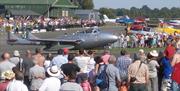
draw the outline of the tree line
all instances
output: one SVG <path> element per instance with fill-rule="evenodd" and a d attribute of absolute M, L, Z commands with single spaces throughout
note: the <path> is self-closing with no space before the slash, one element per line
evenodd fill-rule
<path fill-rule="evenodd" d="M 170 8 L 164 7 L 160 9 L 156 8 L 152 9 L 150 8 L 146 5 L 145 5 L 140 8 L 132 7 L 130 9 L 120 8 L 116 9 L 110 8 L 100 8 L 99 11 L 101 14 L 105 14 L 110 18 L 116 18 L 118 16 L 122 16 L 127 15 L 133 18 L 140 16 L 151 18 L 168 18 L 166 19 L 173 18 L 180 18 L 180 8 L 174 7 Z M 94 7 L 94 5 L 93 0 L 71 0 L 75 5 L 79 6 L 80 9 L 93 9 Z"/>
<path fill-rule="evenodd" d="M 101 14 L 105 14 L 110 18 L 116 18 L 116 16 L 120 16 L 127 15 L 133 18 L 141 16 L 149 18 L 180 18 L 180 8 L 173 7 L 171 8 L 164 7 L 160 9 L 156 8 L 152 9 L 150 8 L 146 5 L 142 6 L 141 8 L 131 7 L 130 9 L 120 8 L 116 9 L 108 8 L 100 8 L 99 11 Z"/>

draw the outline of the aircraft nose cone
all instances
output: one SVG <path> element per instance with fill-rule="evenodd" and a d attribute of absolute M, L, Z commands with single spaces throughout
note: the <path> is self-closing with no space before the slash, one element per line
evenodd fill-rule
<path fill-rule="evenodd" d="M 118 36 L 114 35 L 111 36 L 111 41 L 116 42 L 118 40 Z"/>

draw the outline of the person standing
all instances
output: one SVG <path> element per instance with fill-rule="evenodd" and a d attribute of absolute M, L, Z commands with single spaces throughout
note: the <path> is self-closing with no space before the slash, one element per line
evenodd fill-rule
<path fill-rule="evenodd" d="M 69 53 L 69 49 L 68 48 L 64 48 L 63 51 L 63 56 L 66 58 L 68 58 Z"/>
<path fill-rule="evenodd" d="M 22 63 L 23 61 L 23 60 L 20 56 L 20 54 L 18 50 L 15 50 L 13 53 L 13 57 L 10 58 L 10 62 L 15 63 L 13 64 L 18 65 L 18 63 Z"/>
<path fill-rule="evenodd" d="M 80 72 L 77 76 L 77 80 L 76 78 L 77 82 L 77 83 L 81 83 L 82 81 L 82 76 L 86 74 L 86 76 L 88 72 L 89 74 L 88 67 L 88 63 L 90 59 L 90 57 L 86 56 L 86 54 L 84 50 L 85 49 L 80 49 L 79 52 L 79 56 L 75 57 L 75 62 L 77 65 L 78 67 L 79 65 L 80 71 Z"/>
<path fill-rule="evenodd" d="M 121 55 L 122 56 L 118 57 L 117 63 L 116 61 L 116 64 L 115 64 L 119 71 L 120 77 L 122 81 L 123 82 L 127 83 L 127 79 L 128 77 L 127 72 L 128 74 L 128 68 L 131 63 L 132 63 L 132 59 L 128 56 L 128 54 L 126 50 L 121 50 Z"/>
<path fill-rule="evenodd" d="M 177 44 L 177 50 L 172 60 L 171 65 L 173 67 L 172 78 L 172 91 L 180 91 L 180 44 Z"/>
<path fill-rule="evenodd" d="M 164 56 L 160 61 L 163 71 L 162 69 L 162 80 L 161 87 L 161 91 L 169 91 L 171 86 L 171 80 L 172 68 L 170 59 L 166 56 Z M 161 79 L 160 77 L 159 79 Z"/>
<path fill-rule="evenodd" d="M 169 59 L 170 59 L 171 62 L 172 60 L 172 59 L 176 51 L 174 45 L 173 46 L 172 41 L 168 40 L 167 42 L 167 46 L 164 52 L 165 56 Z"/>
<path fill-rule="evenodd" d="M 106 72 L 108 80 L 109 85 L 108 90 L 109 91 L 118 91 L 119 85 L 120 87 L 120 81 L 121 81 L 118 68 L 116 67 L 115 66 L 116 61 L 116 57 L 112 55 L 111 55 L 109 59 L 109 64 L 107 65 Z"/>
<path fill-rule="evenodd" d="M 68 63 L 68 62 L 67 58 L 63 56 L 63 50 L 61 49 L 58 50 L 58 55 L 53 58 L 51 62 L 50 66 L 57 65 L 60 70 L 61 66 L 62 65 L 66 63 Z"/>
<path fill-rule="evenodd" d="M 79 67 L 77 65 L 73 64 L 66 64 L 66 68 L 65 66 L 66 70 L 67 71 L 63 71 L 67 79 L 67 82 L 61 85 L 60 91 L 83 91 L 82 87 L 78 84 L 76 82 L 76 78 L 78 70 L 79 72 Z"/>
<path fill-rule="evenodd" d="M 43 67 L 45 60 L 45 58 L 42 53 L 42 50 L 38 48 L 36 48 L 35 53 L 35 55 L 33 55 L 33 61 L 38 61 L 39 65 Z"/>
<path fill-rule="evenodd" d="M 16 69 L 15 67 L 16 70 L 13 70 L 15 74 L 15 79 L 11 81 L 8 85 L 6 89 L 6 91 L 28 91 L 28 90 L 27 86 L 23 83 L 24 76 L 22 72 L 18 71 L 17 67 Z"/>
<path fill-rule="evenodd" d="M 90 50 L 89 49 L 88 54 L 90 58 L 89 62 L 88 60 L 87 69 L 88 73 L 94 70 L 95 68 L 94 53 L 94 52 Z"/>
<path fill-rule="evenodd" d="M 15 75 L 13 71 L 9 70 L 7 71 L 6 71 L 2 73 L 2 77 L 4 78 L 3 81 L 0 81 L 0 91 L 6 91 L 6 89 L 10 81 L 14 79 Z"/>
<path fill-rule="evenodd" d="M 47 70 L 48 77 L 46 78 L 39 89 L 39 91 L 59 91 L 60 89 L 61 83 L 59 79 L 58 78 L 60 74 L 60 71 L 56 65 L 55 66 L 49 67 Z"/>
<path fill-rule="evenodd" d="M 50 65 L 53 58 L 52 54 L 51 53 L 48 53 L 47 57 L 46 55 L 46 59 L 44 63 L 44 68 L 47 69 Z"/>
<path fill-rule="evenodd" d="M 13 67 L 15 67 L 15 64 L 14 64 L 10 62 L 9 63 L 10 55 L 8 52 L 4 52 L 1 56 L 2 60 L 3 59 L 0 63 L 0 77 L 2 73 L 8 70 L 12 70 Z"/>
<path fill-rule="evenodd" d="M 159 68 L 159 64 L 158 64 L 156 56 L 157 58 L 158 56 L 158 52 L 156 50 L 152 50 L 152 52 L 151 50 L 147 57 L 148 59 L 148 60 L 147 64 L 149 68 L 149 78 L 148 91 L 158 91 L 158 79 L 157 72 L 157 68 Z"/>
<path fill-rule="evenodd" d="M 143 49 L 140 49 L 139 52 L 138 56 L 139 55 L 140 56 L 140 60 L 145 63 L 146 63 L 147 59 L 146 61 L 147 57 L 146 54 L 145 54 Z"/>
<path fill-rule="evenodd" d="M 105 64 L 109 64 L 108 60 L 109 60 L 110 55 L 110 51 L 108 50 L 104 50 L 104 53 L 101 58 L 102 58 L 102 59 L 104 63 Z"/>
<path fill-rule="evenodd" d="M 31 69 L 30 67 L 29 74 L 29 79 L 31 82 L 31 83 L 30 87 L 31 91 L 37 91 L 41 86 L 45 78 L 45 71 L 44 67 L 40 66 L 40 65 L 39 61 L 34 61 L 35 63 L 35 67 L 34 65 Z"/>
<path fill-rule="evenodd" d="M 85 57 L 85 53 L 83 49 L 80 49 L 79 52 L 79 56 L 75 57 L 75 59 L 74 59 L 76 64 L 79 66 L 82 73 L 87 73 L 88 71 L 87 72 L 88 63 L 89 59 L 90 61 L 90 57 L 86 56 Z"/>
<path fill-rule="evenodd" d="M 73 54 L 69 54 L 68 57 L 68 63 L 66 63 L 61 66 L 61 70 L 64 72 L 62 73 L 68 72 L 69 68 L 69 65 L 76 65 L 77 66 L 74 61 L 75 56 Z M 67 81 L 67 79 L 65 75 L 63 74 L 64 78 L 61 79 L 61 82 L 62 84 Z M 76 70 L 78 72 L 80 72 L 80 68 L 78 66 Z"/>
<path fill-rule="evenodd" d="M 29 89 L 30 84 L 29 77 L 29 72 L 30 68 L 34 66 L 34 65 L 31 52 L 32 51 L 28 50 L 27 49 L 25 57 L 23 57 L 24 60 L 23 61 L 24 75 L 24 82 Z"/>
<path fill-rule="evenodd" d="M 148 91 L 147 86 L 149 79 L 149 70 L 147 65 L 142 62 L 141 61 L 139 55 L 138 55 L 132 64 L 129 65 L 128 70 L 128 81 L 130 88 L 129 86 L 129 91 Z M 134 80 L 132 79 L 135 78 Z"/>

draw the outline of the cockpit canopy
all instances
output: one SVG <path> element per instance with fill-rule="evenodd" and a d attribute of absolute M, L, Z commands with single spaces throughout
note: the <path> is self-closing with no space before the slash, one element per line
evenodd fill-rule
<path fill-rule="evenodd" d="M 97 28 L 90 28 L 88 29 L 78 33 L 92 33 L 90 34 L 95 33 L 99 33 L 101 31 Z"/>

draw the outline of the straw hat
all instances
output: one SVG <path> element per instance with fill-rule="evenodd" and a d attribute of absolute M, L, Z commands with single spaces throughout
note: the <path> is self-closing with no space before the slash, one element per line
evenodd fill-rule
<path fill-rule="evenodd" d="M 140 48 L 139 53 L 144 53 L 144 51 L 145 50 L 141 49 Z"/>
<path fill-rule="evenodd" d="M 13 71 L 9 70 L 4 72 L 1 74 L 1 77 L 4 79 L 10 80 L 14 78 L 15 77 L 15 73 Z"/>

